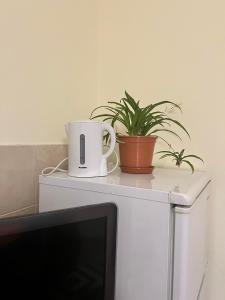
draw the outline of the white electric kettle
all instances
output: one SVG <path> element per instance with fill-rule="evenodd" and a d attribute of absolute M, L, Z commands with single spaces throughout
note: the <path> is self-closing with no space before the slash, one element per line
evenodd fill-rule
<path fill-rule="evenodd" d="M 113 170 L 107 171 L 107 158 L 111 155 L 114 150 L 116 141 L 115 133 L 112 127 L 106 123 L 90 120 L 85 120 L 83 121 L 78 121 L 70 122 L 65 125 L 66 131 L 68 138 L 68 175 L 78 177 L 86 177 L 105 176 L 113 171 L 116 167 L 118 163 L 118 156 L 117 159 L 117 163 Z M 108 131 L 110 135 L 110 144 L 109 148 L 106 153 L 103 153 L 103 135 L 104 131 Z"/>

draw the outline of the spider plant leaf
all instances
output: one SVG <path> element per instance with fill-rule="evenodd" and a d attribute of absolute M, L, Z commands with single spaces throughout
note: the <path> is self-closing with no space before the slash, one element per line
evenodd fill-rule
<path fill-rule="evenodd" d="M 180 164 L 181 164 L 181 160 L 182 161 L 179 156 L 179 153 L 177 152 L 173 152 L 174 156 L 176 159 L 176 161 Z"/>
<path fill-rule="evenodd" d="M 114 113 L 109 114 L 111 113 L 106 113 L 97 115 L 92 117 L 91 119 L 101 118 L 105 118 L 104 117 L 111 119 L 110 118 L 112 119 L 117 118 L 118 121 L 121 121 L 118 113 L 112 112 Z"/>
<path fill-rule="evenodd" d="M 200 157 L 196 155 L 185 155 L 187 156 L 183 156 L 183 159 L 192 157 L 193 158 L 194 158 L 201 160 L 204 164 L 204 160 Z"/>
<path fill-rule="evenodd" d="M 122 98 L 124 99 L 121 99 L 123 103 L 124 104 L 121 104 L 123 107 L 127 112 L 130 111 L 131 111 L 125 100 L 127 99 Z"/>
<path fill-rule="evenodd" d="M 163 127 L 163 120 L 161 118 L 154 120 L 155 119 L 151 120 L 148 120 L 148 117 L 145 124 L 145 128 L 143 130 L 143 134 L 145 135 L 149 134 L 149 131 L 154 127 L 158 125 Z"/>
<path fill-rule="evenodd" d="M 170 147 L 170 144 L 163 138 L 157 135 L 156 134 L 157 138 L 158 138 L 162 140 L 164 142 Z"/>
<path fill-rule="evenodd" d="M 113 104 L 118 106 L 122 108 L 124 108 L 124 105 L 122 103 L 114 101 L 108 101 L 109 104 Z"/>
<path fill-rule="evenodd" d="M 184 130 L 190 139 L 190 136 L 188 132 L 184 126 L 178 121 L 171 118 L 167 118 L 169 117 L 163 119 L 166 120 L 167 120 L 173 123 L 174 123 Z"/>
<path fill-rule="evenodd" d="M 126 101 L 123 100 L 123 104 L 125 113 L 127 116 L 129 120 L 129 130 L 132 126 L 132 120 L 134 113 L 135 112 L 131 111 L 126 102 Z"/>
<path fill-rule="evenodd" d="M 120 116 L 119 118 L 119 115 L 103 114 L 100 115 L 92 117 L 92 119 L 100 118 L 101 116 L 101 118 L 105 117 L 104 122 L 107 118 L 107 120 L 111 120 L 109 119 L 118 121 L 121 123 L 125 126 L 126 126 L 126 125 L 124 121 Z"/>
<path fill-rule="evenodd" d="M 129 126 L 129 120 L 130 122 L 129 117 L 126 113 L 126 112 L 123 111 L 125 110 L 117 109 L 115 107 L 116 112 L 117 111 L 119 117 L 119 114 L 121 118 L 125 121 L 128 126 Z"/>
<path fill-rule="evenodd" d="M 160 106 L 164 104 L 168 104 L 173 105 L 171 106 L 177 108 L 182 112 L 180 105 L 177 104 L 171 101 L 161 101 L 159 102 L 158 102 L 152 105 L 153 106 L 152 109 L 153 109 L 158 106 Z"/>
<path fill-rule="evenodd" d="M 143 124 L 142 119 L 143 115 L 142 117 L 142 112 L 141 110 L 137 110 L 133 116 L 132 117 L 132 123 L 133 131 L 133 135 L 137 135 L 141 134 Z"/>
<path fill-rule="evenodd" d="M 127 98 L 121 98 L 120 102 L 124 102 L 123 103 L 124 106 L 126 102 L 127 106 L 127 108 L 128 106 L 130 111 L 131 109 L 134 113 L 138 107 L 137 108 L 136 102 L 131 100 Z"/>
<path fill-rule="evenodd" d="M 184 151 L 186 150 L 184 149 L 182 149 L 180 153 L 178 152 L 177 151 L 179 159 L 182 160 Z"/>
<path fill-rule="evenodd" d="M 162 123 L 162 119 L 160 118 L 154 119 L 150 119 L 150 121 L 147 117 L 146 122 L 149 126 L 149 129 L 155 127 L 157 125 L 163 124 Z"/>
<path fill-rule="evenodd" d="M 100 106 L 99 106 L 92 110 L 90 117 L 90 119 L 91 119 L 94 113 L 95 112 L 100 109 L 103 108 L 110 109 L 114 109 L 112 107 L 104 105 Z"/>
<path fill-rule="evenodd" d="M 180 166 L 182 161 L 179 159 L 178 153 L 171 151 L 160 151 L 155 154 L 159 153 L 164 154 L 159 158 L 162 159 L 166 157 L 173 157 L 172 161 L 176 161 L 176 165 L 179 166 Z"/>
<path fill-rule="evenodd" d="M 182 160 L 182 162 L 184 162 L 189 165 L 192 171 L 193 174 L 194 172 L 194 167 L 192 163 L 191 163 L 187 160 Z"/>
<path fill-rule="evenodd" d="M 154 112 L 148 112 L 148 114 L 155 118 L 162 117 L 160 118 L 166 117 L 168 116 L 164 113 L 159 111 L 154 111 L 156 112 L 152 111 Z"/>
<path fill-rule="evenodd" d="M 99 115 L 94 116 L 90 119 L 93 119 L 105 117 L 113 118 L 114 116 L 115 115 L 107 114 L 101 114 Z"/>
<path fill-rule="evenodd" d="M 173 158 L 173 154 L 165 154 L 160 157 L 158 158 L 161 159 L 168 157 L 171 157 L 172 156 Z M 176 158 L 175 159 L 176 161 Z"/>
<path fill-rule="evenodd" d="M 116 110 L 113 108 L 106 106 L 105 105 L 106 113 L 102 113 L 94 115 L 93 116 L 93 111 L 90 117 L 90 119 L 94 119 L 104 117 L 102 116 L 109 114 L 107 115 L 111 115 L 113 116 L 117 114 L 117 110 Z M 111 114 L 107 113 L 108 110 Z"/>
<path fill-rule="evenodd" d="M 105 145 L 108 145 L 110 137 L 110 134 L 108 133 L 104 135 L 103 140 L 105 141 Z"/>
<path fill-rule="evenodd" d="M 128 91 L 125 91 L 126 98 L 123 99 L 131 106 L 134 111 L 139 108 L 139 106 L 137 102 L 126 92 Z"/>
<path fill-rule="evenodd" d="M 113 120 L 112 119 L 111 117 L 106 117 L 108 118 L 104 118 L 102 121 L 104 122 L 109 120 Z"/>
<path fill-rule="evenodd" d="M 168 132 L 174 135 L 178 138 L 179 138 L 180 141 L 182 141 L 181 137 L 176 133 L 174 131 L 164 128 L 162 129 L 156 129 L 151 132 L 150 135 L 157 132 L 163 132 L 161 131 Z"/>
<path fill-rule="evenodd" d="M 111 125 L 114 129 L 115 121 L 116 123 L 116 118 L 113 118 L 111 121 Z"/>
<path fill-rule="evenodd" d="M 129 128 L 130 124 L 129 123 L 129 118 L 124 112 L 124 111 L 118 108 L 112 108 L 114 109 L 106 108 L 114 114 L 114 116 L 117 120 L 118 121 L 122 123 L 126 128 Z M 100 115 L 97 116 L 100 117 Z"/>
<path fill-rule="evenodd" d="M 161 150 L 163 151 L 159 151 L 154 154 L 167 153 L 172 155 L 173 153 L 172 152 L 168 150 L 167 151 L 165 150 Z"/>

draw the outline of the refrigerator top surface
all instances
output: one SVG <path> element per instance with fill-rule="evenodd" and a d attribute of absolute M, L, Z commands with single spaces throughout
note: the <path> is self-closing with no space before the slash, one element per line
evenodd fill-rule
<path fill-rule="evenodd" d="M 56 186 L 60 186 L 66 188 L 78 189 L 98 192 L 107 194 L 109 193 L 123 196 L 132 197 L 148 200 L 190 206 L 210 181 L 210 179 L 207 173 L 203 171 L 196 171 L 193 175 L 189 170 L 160 168 L 155 168 L 152 174 L 132 174 L 122 173 L 119 169 L 105 177 L 85 178 L 71 177 L 64 173 L 55 173 L 49 176 L 44 176 L 40 175 L 39 179 L 39 183 L 42 184 Z"/>

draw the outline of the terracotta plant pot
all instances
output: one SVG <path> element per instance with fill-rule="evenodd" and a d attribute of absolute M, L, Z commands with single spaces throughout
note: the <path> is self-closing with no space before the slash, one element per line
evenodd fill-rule
<path fill-rule="evenodd" d="M 155 144 L 157 137 L 155 136 L 119 136 L 120 144 L 119 142 L 120 164 L 121 172 L 140 174 L 151 174 L 153 170 L 152 161 Z"/>

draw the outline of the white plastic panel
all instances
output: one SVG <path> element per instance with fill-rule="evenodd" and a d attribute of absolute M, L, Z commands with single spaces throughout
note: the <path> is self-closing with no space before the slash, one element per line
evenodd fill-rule
<path fill-rule="evenodd" d="M 122 196 L 126 196 L 153 201 L 183 205 L 192 205 L 198 195 L 208 183 L 209 179 L 207 173 L 199 171 L 197 171 L 193 174 L 188 170 L 156 168 L 154 168 L 153 174 L 133 174 L 121 173 L 118 169 L 111 174 L 105 177 L 79 178 L 69 176 L 65 173 L 56 173 L 49 176 L 40 176 L 39 180 L 41 184 L 45 184 L 92 191 Z"/>
<path fill-rule="evenodd" d="M 116 291 L 116 300 L 168 300 L 169 282 L 169 264 L 170 216 L 170 206 L 169 204 L 128 197 L 83 190 L 59 187 L 50 185 L 40 184 L 40 212 L 47 211 L 106 202 L 113 202 L 117 204 L 118 208 L 118 237 L 117 260 Z"/>
<path fill-rule="evenodd" d="M 205 272 L 207 264 L 207 211 L 209 192 L 209 187 L 208 185 L 191 207 L 176 207 L 175 210 L 174 256 L 174 270 L 173 293 L 173 300 L 197 300 L 199 295 L 201 285 Z"/>
<path fill-rule="evenodd" d="M 116 300 L 171 300 L 169 291 L 170 283 L 170 274 L 174 273 L 173 288 L 173 300 L 197 300 L 199 290 L 207 259 L 206 250 L 206 237 L 207 217 L 206 213 L 207 207 L 206 200 L 209 192 L 208 187 L 201 193 L 210 181 L 205 172 L 195 172 L 192 176 L 189 171 L 168 169 L 155 169 L 153 175 L 139 175 L 116 172 L 106 177 L 88 178 L 80 178 L 70 177 L 65 174 L 54 174 L 48 177 L 40 176 L 40 211 L 46 211 L 92 204 L 106 202 L 115 202 L 119 208 L 117 273 L 116 290 Z M 171 229 L 171 214 L 170 203 L 184 205 L 176 208 L 175 213 L 174 242 L 174 269 L 172 273 L 170 250 L 171 241 L 173 233 Z"/>

